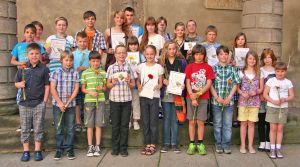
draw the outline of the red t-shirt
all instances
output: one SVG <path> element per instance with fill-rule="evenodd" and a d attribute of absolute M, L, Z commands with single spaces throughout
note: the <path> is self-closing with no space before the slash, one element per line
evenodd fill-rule
<path fill-rule="evenodd" d="M 205 86 L 207 82 L 205 81 L 215 79 L 215 75 L 211 66 L 206 63 L 192 63 L 187 66 L 185 70 L 186 78 L 190 80 L 192 90 L 198 91 Z M 209 99 L 210 97 L 209 90 L 205 92 L 202 93 L 204 94 L 200 96 L 200 99 Z M 186 98 L 190 98 L 190 96 L 188 92 Z"/>

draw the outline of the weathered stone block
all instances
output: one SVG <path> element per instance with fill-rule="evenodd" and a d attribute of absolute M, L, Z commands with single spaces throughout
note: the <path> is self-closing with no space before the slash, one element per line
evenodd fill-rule
<path fill-rule="evenodd" d="M 17 70 L 18 69 L 14 66 L 10 67 L 0 67 L 0 83 L 14 83 L 15 77 Z"/>
<path fill-rule="evenodd" d="M 256 26 L 256 15 L 252 14 L 248 15 L 246 15 L 242 16 L 242 20 L 241 25 L 242 28 L 255 28 Z"/>
<path fill-rule="evenodd" d="M 248 42 L 272 42 L 272 34 L 270 29 L 244 29 L 243 31 L 246 33 Z"/>
<path fill-rule="evenodd" d="M 14 83 L 3 83 L 5 84 L 0 84 L 0 100 L 2 100 L 14 98 L 16 97 L 16 89 L 14 85 Z"/>
<path fill-rule="evenodd" d="M 271 14 L 273 11 L 273 0 L 252 0 L 250 1 L 246 1 L 244 2 L 243 11 L 243 15 L 252 14 L 262 14 L 267 13 Z"/>
<path fill-rule="evenodd" d="M 1 54 L 0 59 L 0 67 L 3 66 L 11 66 L 10 62 L 11 56 L 10 52 L 6 51 L 0 51 L 0 56 Z"/>
<path fill-rule="evenodd" d="M 16 35 L 8 35 L 8 50 L 12 50 L 17 43 L 18 42 L 17 39 Z"/>
<path fill-rule="evenodd" d="M 223 9 L 238 10 L 242 10 L 242 2 L 239 0 L 221 0 L 215 1 L 217 0 L 205 0 L 204 3 L 204 4 L 206 8 L 217 9 Z"/>
<path fill-rule="evenodd" d="M 7 50 L 8 46 L 8 40 L 7 35 L 0 35 L 0 50 Z"/>
<path fill-rule="evenodd" d="M 283 1 L 281 0 L 276 0 L 273 4 L 273 14 L 283 15 Z"/>
<path fill-rule="evenodd" d="M 16 4 L 14 3 L 8 3 L 8 16 L 11 18 L 17 18 L 17 11 Z"/>
<path fill-rule="evenodd" d="M 16 34 L 17 30 L 17 24 L 15 19 L 6 19 L 0 18 L 0 31 L 1 33 L 12 34 Z"/>
<path fill-rule="evenodd" d="M 9 16 L 8 15 L 8 6 L 6 1 L 1 1 L 0 4 L 0 16 L 5 17 Z"/>
<path fill-rule="evenodd" d="M 256 27 L 261 28 L 275 28 L 282 29 L 282 16 L 278 15 L 270 14 L 261 14 L 256 16 Z"/>
<path fill-rule="evenodd" d="M 282 30 L 278 29 L 272 29 L 271 34 L 272 32 L 272 42 L 276 42 L 274 43 L 278 42 L 282 42 Z"/>

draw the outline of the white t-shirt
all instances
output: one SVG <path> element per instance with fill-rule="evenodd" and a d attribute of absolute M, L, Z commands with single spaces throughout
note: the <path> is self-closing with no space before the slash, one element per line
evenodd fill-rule
<path fill-rule="evenodd" d="M 159 52 L 163 47 L 165 43 L 165 41 L 164 37 L 160 36 L 162 35 L 156 34 L 153 36 L 149 36 L 148 41 L 148 45 L 154 45 L 156 48 L 156 52 L 155 61 L 157 62 L 159 58 Z M 141 42 L 141 40 L 142 36 L 139 37 L 139 42 Z"/>
<path fill-rule="evenodd" d="M 245 73 L 245 74 L 241 71 L 238 72 L 240 73 L 238 73 L 241 80 L 244 76 L 244 75 L 248 76 L 246 77 L 249 78 L 250 80 L 254 79 L 255 75 L 256 74 L 249 74 Z"/>
<path fill-rule="evenodd" d="M 143 91 L 150 91 L 154 90 L 154 87 L 160 83 L 158 83 L 159 79 L 159 76 L 164 74 L 164 70 L 162 66 L 160 64 L 156 64 L 152 66 L 147 66 L 146 63 L 142 63 L 138 65 L 137 72 L 140 76 L 141 83 L 143 86 L 143 88 L 142 93 L 141 91 L 140 96 L 145 97 L 147 97 L 143 95 L 144 93 Z M 155 91 L 154 92 L 153 97 L 158 98 L 160 98 L 160 92 L 161 91 L 157 90 Z M 153 79 L 149 79 L 148 75 L 152 75 L 153 77 Z"/>
<path fill-rule="evenodd" d="M 281 98 L 287 98 L 288 96 L 288 90 L 293 87 L 293 85 L 291 81 L 287 79 L 279 80 L 275 77 L 271 78 L 266 82 L 266 85 L 270 87 L 270 89 L 269 96 L 274 100 L 279 100 L 279 96 Z M 277 108 L 288 108 L 288 102 L 282 103 L 281 106 L 275 105 L 270 102 L 267 102 L 267 106 Z"/>
<path fill-rule="evenodd" d="M 271 74 L 275 74 L 275 70 L 269 71 L 265 70 L 262 66 L 260 69 L 261 72 L 260 77 L 260 78 L 264 78 L 265 79 Z"/>
<path fill-rule="evenodd" d="M 74 38 L 72 36 L 68 36 L 64 39 L 66 39 L 66 46 L 65 44 L 66 48 L 64 49 L 69 49 L 73 47 L 74 45 Z M 64 38 L 60 38 L 56 35 L 52 35 L 50 36 L 46 39 L 46 43 L 52 44 L 51 43 L 51 41 L 54 39 L 62 39 Z M 51 61 L 52 57 L 55 57 L 54 52 L 51 52 L 49 56 L 49 57 Z"/>

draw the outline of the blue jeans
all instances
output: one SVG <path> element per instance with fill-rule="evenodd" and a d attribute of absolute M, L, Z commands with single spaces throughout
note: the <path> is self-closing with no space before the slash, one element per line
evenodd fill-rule
<path fill-rule="evenodd" d="M 75 115 L 75 107 L 71 107 L 66 109 L 62 118 L 61 125 L 58 129 L 58 125 L 59 121 L 62 113 L 58 107 L 54 105 L 53 104 L 53 109 L 54 119 L 56 131 L 55 135 L 56 143 L 56 150 L 59 151 L 63 151 L 63 149 L 67 149 L 65 150 L 68 151 L 73 150 L 74 142 L 74 133 Z M 64 145 L 64 128 L 66 128 L 67 132 L 65 143 Z"/>
<path fill-rule="evenodd" d="M 162 105 L 164 113 L 164 117 L 163 122 L 164 120 L 163 135 L 163 143 L 166 145 L 176 145 L 177 143 L 178 125 L 177 117 L 176 112 L 175 104 L 171 102 L 162 102 Z"/>
<path fill-rule="evenodd" d="M 212 105 L 213 112 L 213 116 L 214 134 L 216 147 L 217 146 L 221 147 L 225 149 L 228 148 L 230 148 L 231 143 L 232 129 L 232 121 L 233 109 L 233 105 L 224 107 L 224 111 L 222 111 L 222 106 L 220 106 Z"/>

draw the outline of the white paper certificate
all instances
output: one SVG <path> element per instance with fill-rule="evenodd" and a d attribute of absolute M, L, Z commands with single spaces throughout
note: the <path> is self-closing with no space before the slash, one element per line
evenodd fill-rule
<path fill-rule="evenodd" d="M 51 42 L 51 53 L 49 57 L 51 59 L 56 60 L 60 60 L 60 54 L 59 50 L 60 50 L 64 51 L 66 46 L 66 39 L 52 39 Z"/>
<path fill-rule="evenodd" d="M 116 46 L 121 44 L 125 45 L 125 37 L 124 39 L 125 35 L 124 33 L 111 33 L 111 37 L 112 47 L 114 50 Z"/>
<path fill-rule="evenodd" d="M 126 81 L 124 80 L 128 77 L 128 73 L 126 72 L 117 72 L 119 73 L 115 73 L 113 76 L 113 78 L 118 78 L 118 81 L 121 82 Z"/>
<path fill-rule="evenodd" d="M 127 55 L 126 60 L 129 64 L 133 64 L 133 65 L 141 63 L 140 62 L 139 52 L 128 52 Z"/>
<path fill-rule="evenodd" d="M 192 50 L 192 49 L 196 44 L 196 42 L 184 42 L 184 50 Z"/>
<path fill-rule="evenodd" d="M 139 31 L 139 27 L 134 27 L 130 28 L 132 29 L 132 35 L 138 38 Z"/>
<path fill-rule="evenodd" d="M 154 92 L 154 88 L 158 83 L 158 76 L 154 76 L 154 74 L 152 79 L 151 79 L 147 76 L 150 74 L 143 74 L 146 76 L 144 76 L 142 81 L 141 82 L 143 88 L 141 92 L 140 91 L 140 96 L 145 97 L 152 99 L 153 99 L 155 91 Z"/>
<path fill-rule="evenodd" d="M 171 94 L 180 95 L 182 94 L 182 88 L 184 85 L 185 75 L 186 77 L 185 73 L 175 72 L 176 71 L 172 71 L 170 72 L 169 81 L 169 86 L 168 84 L 166 92 Z"/>
<path fill-rule="evenodd" d="M 206 49 L 208 61 L 208 64 L 213 67 L 214 66 L 219 62 L 217 57 L 216 50 L 213 46 L 211 47 L 207 49 Z"/>
<path fill-rule="evenodd" d="M 236 62 L 236 66 L 240 67 L 244 67 L 245 65 L 245 61 L 246 55 L 249 50 L 249 48 L 235 48 L 235 52 L 234 50 L 235 56 L 234 54 L 235 58 L 234 58 Z"/>

